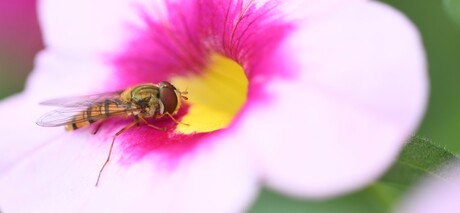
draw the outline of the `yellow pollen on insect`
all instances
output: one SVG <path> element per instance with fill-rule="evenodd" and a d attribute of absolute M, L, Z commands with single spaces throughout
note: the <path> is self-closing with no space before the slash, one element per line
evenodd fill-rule
<path fill-rule="evenodd" d="M 248 86 L 248 82 L 243 69 L 239 64 L 232 60 L 219 54 L 212 54 L 208 65 L 202 73 L 189 76 L 176 77 L 170 80 L 176 87 L 188 92 L 188 99 L 189 109 L 187 114 L 182 118 L 181 122 L 190 125 L 178 125 L 176 131 L 187 134 L 195 132 L 209 132 L 225 128 L 231 123 L 246 101 Z"/>

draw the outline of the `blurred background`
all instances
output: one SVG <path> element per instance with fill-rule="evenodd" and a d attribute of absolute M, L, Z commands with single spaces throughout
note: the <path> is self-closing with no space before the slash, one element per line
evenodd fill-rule
<path fill-rule="evenodd" d="M 456 25 L 445 10 L 443 1 L 423 0 L 383 0 L 387 3 L 401 11 L 416 24 L 421 33 L 427 53 L 431 86 L 431 93 L 428 110 L 422 123 L 417 133 L 418 136 L 425 137 L 453 152 L 460 153 L 460 24 Z M 0 100 L 22 90 L 28 74 L 32 69 L 34 56 L 43 46 L 36 15 L 36 2 L 32 0 L 0 0 Z M 384 183 L 375 183 L 367 188 L 349 195 L 321 202 L 297 200 L 283 196 L 265 189 L 250 211 L 255 212 L 351 212 L 356 213 L 363 212 L 389 212 L 401 196 L 405 193 L 406 189 L 396 186 L 388 185 Z"/>
<path fill-rule="evenodd" d="M 35 54 L 43 47 L 41 35 L 37 19 L 36 8 L 36 4 L 35 0 L 0 0 L 0 99 L 23 90 L 25 80 L 28 74 L 32 69 Z"/>

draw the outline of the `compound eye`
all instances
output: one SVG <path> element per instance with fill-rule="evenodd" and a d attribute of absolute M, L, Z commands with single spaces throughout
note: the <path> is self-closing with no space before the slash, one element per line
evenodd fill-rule
<path fill-rule="evenodd" d="M 175 90 L 177 89 L 170 83 L 165 81 L 163 81 L 159 83 L 159 87 L 161 88 L 164 87 L 162 88 L 166 87 L 169 87 Z"/>
<path fill-rule="evenodd" d="M 167 82 L 161 82 L 160 85 L 160 92 L 159 97 L 162 102 L 163 103 L 165 112 L 167 112 L 171 114 L 174 114 L 176 111 L 178 107 L 179 103 L 178 104 L 178 99 L 176 91 L 176 88 L 169 83 Z M 167 84 L 162 84 L 165 83 Z"/>

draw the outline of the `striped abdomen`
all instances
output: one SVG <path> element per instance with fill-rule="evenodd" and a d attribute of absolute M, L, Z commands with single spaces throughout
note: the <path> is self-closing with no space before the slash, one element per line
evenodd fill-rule
<path fill-rule="evenodd" d="M 119 100 L 112 100 L 108 99 L 104 101 L 96 103 L 85 110 L 79 113 L 73 117 L 72 121 L 65 125 L 65 129 L 68 131 L 72 131 L 83 127 L 89 125 L 93 123 L 107 118 L 111 116 L 115 116 L 130 115 L 131 113 L 129 110 L 131 104 L 124 104 Z"/>

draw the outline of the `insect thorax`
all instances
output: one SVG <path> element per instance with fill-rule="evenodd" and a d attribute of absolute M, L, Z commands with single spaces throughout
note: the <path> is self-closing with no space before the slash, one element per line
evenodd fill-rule
<path fill-rule="evenodd" d="M 122 94 L 122 97 L 128 98 L 130 102 L 138 108 L 140 109 L 139 115 L 143 117 L 150 117 L 154 116 L 159 108 L 159 89 L 156 85 L 150 84 L 145 84 L 134 87 L 130 90 L 125 91 L 126 94 Z"/>

